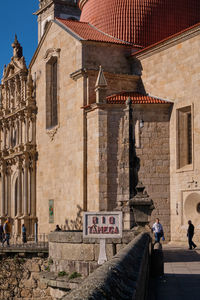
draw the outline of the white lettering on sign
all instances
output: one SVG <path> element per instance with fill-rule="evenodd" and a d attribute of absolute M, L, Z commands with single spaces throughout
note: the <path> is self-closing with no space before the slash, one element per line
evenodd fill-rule
<path fill-rule="evenodd" d="M 89 212 L 85 212 L 83 218 L 84 216 L 83 229 L 83 236 L 85 237 L 92 238 L 90 237 L 97 238 L 118 238 L 122 237 L 122 213 L 120 212 L 95 212 L 93 213 Z"/>

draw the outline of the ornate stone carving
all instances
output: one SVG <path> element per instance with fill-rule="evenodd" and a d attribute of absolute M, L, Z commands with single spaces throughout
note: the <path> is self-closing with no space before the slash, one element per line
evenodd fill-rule
<path fill-rule="evenodd" d="M 47 50 L 43 58 L 44 58 L 45 61 L 48 61 L 50 58 L 51 57 L 53 56 L 60 57 L 60 53 L 61 49 L 59 48 L 51 48 Z"/>
<path fill-rule="evenodd" d="M 54 137 L 58 130 L 59 126 L 56 126 L 51 129 L 48 129 L 46 132 L 50 138 L 51 141 L 55 140 L 54 139 Z"/>
<path fill-rule="evenodd" d="M 12 45 L 13 49 L 13 58 L 21 58 L 23 55 L 23 51 L 21 46 L 17 39 L 17 35 L 15 33 L 15 39 Z"/>
<path fill-rule="evenodd" d="M 3 213 L 9 214 L 16 224 L 21 224 L 21 215 L 27 215 L 28 208 L 28 204 L 32 200 L 31 207 L 35 207 L 36 195 L 35 191 L 36 185 L 30 187 L 29 179 L 30 175 L 29 165 L 31 159 L 36 159 L 36 155 L 33 156 L 32 153 L 36 153 L 36 130 L 29 125 L 36 121 L 36 104 L 33 95 L 33 82 L 30 70 L 28 72 L 22 50 L 22 48 L 15 35 L 15 40 L 12 45 L 13 49 L 13 56 L 7 67 L 5 65 L 2 82 L 0 86 L 0 124 L 2 125 L 1 134 L 2 145 L 0 151 L 0 164 L 3 165 L 5 164 L 9 166 L 8 172 L 4 174 L 2 186 L 2 198 L 3 200 L 1 206 Z M 12 211 L 8 212 L 4 209 L 10 207 L 9 197 L 14 194 L 18 214 L 10 215 Z M 13 172 L 17 173 L 15 180 L 11 181 L 10 177 Z M 30 192 L 33 194 L 32 198 L 30 200 Z M 29 142 L 29 136 L 31 136 L 31 142 Z M 26 176 L 22 175 L 26 170 Z M 26 186 L 26 192 L 22 193 Z M 16 189 L 14 193 L 12 189 Z"/>

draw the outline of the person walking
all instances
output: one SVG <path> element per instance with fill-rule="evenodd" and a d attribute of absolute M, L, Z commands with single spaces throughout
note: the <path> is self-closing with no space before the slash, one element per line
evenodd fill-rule
<path fill-rule="evenodd" d="M 26 232 L 26 228 L 24 224 L 22 226 L 22 241 L 23 243 L 27 243 Z"/>
<path fill-rule="evenodd" d="M 3 226 L 4 225 L 0 224 L 0 241 L 2 244 L 4 237 L 4 235 Z"/>
<path fill-rule="evenodd" d="M 192 239 L 194 235 L 194 225 L 193 225 L 191 220 L 189 220 L 188 223 L 189 226 L 188 227 L 187 233 L 189 248 L 189 250 L 195 249 L 197 246 L 192 240 Z"/>
<path fill-rule="evenodd" d="M 11 224 L 9 218 L 7 218 L 3 226 L 3 230 L 5 237 L 2 242 L 2 244 L 3 246 L 5 241 L 7 242 L 7 246 L 10 246 L 9 240 L 10 242 L 11 228 Z"/>
<path fill-rule="evenodd" d="M 159 221 L 159 218 L 156 218 L 156 222 L 154 223 L 152 227 L 152 231 L 154 232 L 155 238 L 155 243 L 159 243 L 161 238 L 162 237 L 164 241 L 164 233 L 162 225 Z"/>

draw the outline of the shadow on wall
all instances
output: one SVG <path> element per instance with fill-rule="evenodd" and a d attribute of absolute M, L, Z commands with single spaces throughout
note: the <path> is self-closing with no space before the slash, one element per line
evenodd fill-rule
<path fill-rule="evenodd" d="M 132 75 L 136 75 L 141 77 L 140 78 L 138 82 L 138 91 L 142 93 L 143 94 L 147 94 L 142 80 L 142 74 L 143 68 L 141 63 L 140 60 L 134 57 L 132 60 L 131 65 L 131 71 Z"/>
<path fill-rule="evenodd" d="M 65 230 L 82 230 L 82 214 L 83 210 L 78 204 L 77 207 L 77 215 L 74 221 L 72 218 L 71 220 L 67 219 L 65 219 Z"/>

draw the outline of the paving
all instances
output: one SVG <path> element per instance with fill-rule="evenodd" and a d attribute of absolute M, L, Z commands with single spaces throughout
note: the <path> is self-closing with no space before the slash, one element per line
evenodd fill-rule
<path fill-rule="evenodd" d="M 151 279 L 150 284 L 150 292 L 148 300 L 187 300 L 191 298 L 191 300 L 200 300 L 200 247 L 193 250 L 189 250 L 185 245 L 185 247 L 166 245 L 165 244 L 163 248 L 164 258 L 164 276 L 162 277 Z"/>

